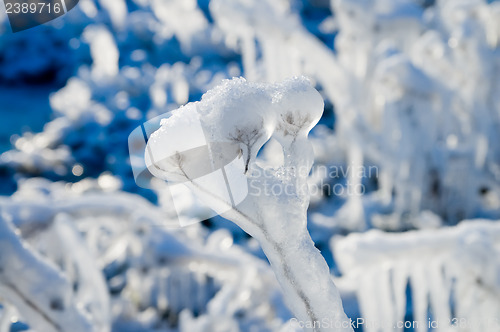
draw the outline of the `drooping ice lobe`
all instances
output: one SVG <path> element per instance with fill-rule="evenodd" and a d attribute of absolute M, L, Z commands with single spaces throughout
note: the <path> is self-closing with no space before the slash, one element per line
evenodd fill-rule
<path fill-rule="evenodd" d="M 312 147 L 307 139 L 308 133 L 317 123 L 321 117 L 324 107 L 324 102 L 321 96 L 306 78 L 298 78 L 292 80 L 286 81 L 278 85 L 274 94 L 273 101 L 276 111 L 276 124 L 273 136 L 283 147 L 285 156 L 285 160 L 289 166 L 300 167 L 304 169 L 298 169 L 307 176 L 312 165 L 314 158 Z"/>

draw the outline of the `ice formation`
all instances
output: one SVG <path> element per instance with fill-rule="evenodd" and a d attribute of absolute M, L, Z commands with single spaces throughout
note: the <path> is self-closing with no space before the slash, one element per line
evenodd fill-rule
<path fill-rule="evenodd" d="M 500 262 L 499 258 L 500 230 L 500 223 L 484 220 L 465 221 L 456 227 L 437 230 L 414 231 L 403 234 L 392 234 L 374 230 L 361 234 L 353 234 L 343 238 L 335 238 L 331 241 L 336 259 L 344 279 L 356 286 L 360 307 L 365 320 L 364 331 L 370 332 L 385 331 L 387 326 L 397 326 L 397 322 L 404 322 L 408 305 L 413 307 L 413 319 L 411 323 L 417 331 L 435 330 L 440 331 L 497 331 L 500 327 L 498 316 L 500 305 L 498 298 L 500 290 Z M 404 326 L 400 326 L 396 331 L 403 331 Z"/>
<path fill-rule="evenodd" d="M 5 212 L 0 221 L 0 259 L 1 263 L 0 276 L 0 292 L 5 299 L 26 317 L 37 329 L 45 331 L 65 331 L 69 330 L 82 332 L 99 331 L 104 332 L 109 331 L 109 306 L 107 292 L 99 270 L 95 266 L 93 260 L 88 258 L 87 251 L 79 246 L 79 235 L 62 221 L 57 221 L 55 226 L 62 239 L 70 241 L 71 245 L 66 244 L 65 248 L 76 253 L 68 263 L 74 263 L 79 275 L 79 290 L 75 295 L 72 291 L 72 284 L 51 262 L 44 258 L 18 237 L 12 225 L 6 218 L 11 216 Z M 77 304 L 86 303 L 93 316 L 94 322 L 88 319 Z M 41 225 L 25 225 L 26 228 L 35 227 L 41 227 Z"/>
<path fill-rule="evenodd" d="M 206 93 L 200 102 L 190 104 L 175 111 L 171 117 L 163 120 L 161 128 L 151 135 L 146 154 L 148 168 L 158 176 L 173 182 L 183 182 L 205 200 L 224 217 L 234 222 L 259 241 L 274 270 L 288 304 L 299 320 L 315 326 L 307 329 L 313 331 L 352 331 L 350 324 L 343 310 L 340 296 L 330 276 L 328 266 L 311 239 L 306 227 L 306 214 L 309 201 L 307 178 L 313 162 L 313 150 L 307 139 L 308 133 L 319 120 L 323 111 L 323 99 L 305 78 L 297 78 L 278 84 L 247 83 L 243 78 L 227 81 Z M 252 189 L 240 204 L 234 204 L 224 195 L 220 194 L 216 183 L 207 183 L 194 178 L 204 162 L 199 153 L 193 155 L 194 147 L 206 144 L 203 135 L 208 142 L 211 156 L 206 162 L 212 165 L 212 171 L 218 171 L 220 160 L 232 160 L 240 150 L 241 165 L 228 170 L 248 176 L 248 184 Z M 269 139 L 275 139 L 283 148 L 284 164 L 277 168 L 261 167 L 256 161 L 257 154 Z M 182 138 L 182 130 L 188 130 L 187 141 L 173 138 L 177 135 Z M 328 327 L 316 326 L 325 321 L 329 321 Z M 227 143 L 229 148 L 220 149 L 222 143 Z M 172 136 L 169 131 L 178 131 Z M 229 208 L 221 209 L 222 204 Z"/>
<path fill-rule="evenodd" d="M 147 190 L 137 187 L 130 173 L 126 137 L 133 129 L 148 120 L 195 100 L 227 78 L 243 76 L 250 82 L 274 82 L 296 75 L 307 75 L 326 101 L 327 114 L 309 137 L 315 151 L 315 165 L 307 182 L 312 186 L 307 228 L 334 272 L 346 274 L 336 281 L 348 316 L 391 321 L 406 315 L 423 321 L 431 316 L 478 319 L 479 315 L 498 318 L 498 284 L 494 281 L 498 243 L 494 223 L 469 221 L 463 228 L 459 223 L 466 218 L 500 219 L 500 121 L 499 66 L 500 6 L 498 1 L 464 0 L 411 1 L 351 0 L 316 1 L 136 0 L 125 1 L 83 0 L 64 17 L 23 34 L 8 34 L 8 22 L 0 17 L 0 81 L 9 84 L 62 82 L 71 77 L 51 98 L 52 119 L 40 133 L 25 133 L 11 139 L 13 149 L 0 155 L 0 188 L 13 197 L 1 199 L 2 238 L 21 249 L 15 257 L 36 259 L 38 270 L 57 274 L 60 285 L 79 283 L 82 289 L 65 291 L 67 309 L 76 308 L 73 331 L 93 323 L 95 329 L 110 323 L 114 329 L 133 332 L 171 329 L 175 331 L 289 331 L 294 329 L 273 275 L 255 241 L 247 238 L 238 228 L 218 219 L 176 231 L 158 229 L 169 217 L 169 199 L 159 186 Z M 269 139 L 255 160 L 255 150 L 241 146 L 241 159 L 250 157 L 248 177 L 265 165 L 278 170 L 288 160 L 282 151 L 287 142 L 271 127 L 259 128 Z M 0 331 L 9 331 L 14 318 L 32 325 L 47 324 L 41 316 L 22 309 L 19 297 L 1 294 Z M 292 226 L 302 231 L 306 220 L 302 199 L 297 209 L 284 209 L 279 197 L 259 201 L 276 227 L 276 236 L 288 215 Z M 321 167 L 376 167 L 378 176 L 371 178 L 329 177 L 317 169 Z M 361 184 L 367 188 L 365 195 L 334 194 L 322 189 L 334 185 L 346 187 Z M 332 246 L 336 261 L 332 261 L 328 245 L 335 235 L 372 229 L 395 232 L 352 235 Z M 207 215 L 186 198 L 182 209 L 195 218 Z M 330 28 L 335 45 L 317 39 L 317 29 Z M 77 269 L 96 256 L 98 264 L 81 276 Z M 76 251 L 66 250 L 64 238 L 81 238 Z M 366 263 L 367 251 L 351 247 L 370 242 L 369 255 L 381 264 Z M 246 109 L 235 120 L 252 122 L 247 116 L 264 112 Z M 270 172 L 271 184 L 286 182 L 282 173 Z M 451 275 L 458 279 L 454 290 L 436 289 L 436 285 L 448 286 Z M 106 283 L 111 303 L 108 317 L 106 294 L 97 290 Z M 266 250 L 278 270 L 277 255 L 269 244 Z M 419 305 L 402 307 L 407 293 Z M 51 320 L 56 314 L 41 302 L 40 308 Z M 308 21 L 308 12 L 316 16 L 318 8 L 326 16 Z M 259 237 L 259 230 L 240 222 L 245 229 Z M 99 54 L 99 44 L 104 40 L 109 54 Z M 457 304 L 451 307 L 442 299 L 450 294 Z M 105 271 L 105 280 L 96 280 L 99 271 Z M 21 275 L 9 276 L 24 286 Z M 411 291 L 401 292 L 409 278 Z M 264 124 L 276 123 L 270 113 Z M 248 204 L 249 216 L 259 210 Z M 397 290 L 393 303 L 386 295 Z M 437 248 L 435 252 L 424 254 L 426 247 Z M 56 182 L 28 179 L 39 176 Z M 433 310 L 424 313 L 428 300 Z M 89 281 L 97 289 L 89 294 Z M 376 306 L 380 297 L 387 306 Z M 185 293 L 198 294 L 186 300 Z M 305 165 L 311 156 L 304 154 Z"/>
<path fill-rule="evenodd" d="M 166 216 L 162 210 L 136 195 L 107 190 L 104 181 L 83 180 L 70 186 L 36 179 L 24 182 L 14 197 L 0 200 L 2 212 L 2 240 L 2 253 L 11 253 L 2 257 L 2 269 L 4 257 L 12 263 L 0 279 L 2 294 L 2 325 L 7 329 L 13 316 L 35 328 L 46 331 L 58 330 L 50 325 L 53 319 L 62 331 L 109 331 L 111 321 L 115 329 L 127 331 L 175 328 L 180 331 L 224 331 L 247 330 L 251 327 L 271 331 L 287 328 L 290 314 L 285 306 L 274 275 L 266 263 L 248 253 L 248 249 L 235 244 L 231 235 L 225 229 L 208 234 L 198 223 L 190 227 L 174 231 L 157 226 Z M 11 285 L 15 285 L 27 295 L 31 306 L 37 305 L 38 313 L 24 308 L 23 299 L 8 290 Z M 57 302 L 55 311 L 48 301 L 57 296 L 62 302 Z M 27 278 L 19 279 L 20 275 L 37 277 L 33 280 Z M 29 261 L 30 270 L 25 267 L 23 259 Z M 17 263 L 23 272 L 13 268 Z"/>

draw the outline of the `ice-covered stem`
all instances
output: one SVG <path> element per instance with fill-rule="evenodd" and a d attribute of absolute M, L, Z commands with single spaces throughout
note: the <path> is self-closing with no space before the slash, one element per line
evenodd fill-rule
<path fill-rule="evenodd" d="M 32 327 L 37 330 L 50 332 L 55 331 L 66 331 L 89 332 L 94 331 L 93 327 L 87 318 L 80 312 L 73 298 L 72 286 L 66 277 L 61 274 L 58 269 L 32 250 L 19 238 L 10 222 L 0 216 L 0 296 L 15 306 Z"/>
<path fill-rule="evenodd" d="M 258 230 L 252 234 L 259 242 L 269 260 L 284 293 L 287 304 L 298 319 L 306 326 L 317 326 L 311 331 L 351 331 L 349 321 L 344 312 L 339 294 L 330 276 L 328 266 L 313 242 L 305 228 L 289 235 L 285 240 L 279 240 L 280 236 L 269 229 L 263 223 L 257 226 Z M 225 216 L 240 225 L 254 221 L 242 215 L 237 211 L 232 211 Z M 305 220 L 305 216 L 296 220 Z M 258 213 L 262 213 L 262 209 Z"/>
<path fill-rule="evenodd" d="M 323 111 L 323 99 L 306 78 L 295 78 L 279 84 L 266 84 L 250 83 L 241 78 L 227 81 L 204 95 L 201 102 L 190 104 L 176 111 L 174 115 L 162 123 L 162 127 L 152 135 L 148 143 L 148 151 L 152 152 L 149 162 L 151 171 L 165 179 L 185 183 L 224 217 L 234 222 L 259 241 L 284 291 L 286 301 L 297 318 L 307 326 L 316 326 L 310 331 L 353 331 L 344 312 L 339 294 L 331 278 L 327 264 L 315 246 L 307 230 L 307 209 L 309 202 L 307 178 L 313 162 L 313 152 L 307 137 L 309 132 L 318 121 Z M 226 169 L 225 176 L 230 185 L 235 178 L 243 177 L 250 190 L 241 202 L 236 202 L 235 197 L 241 196 L 241 188 L 229 188 L 234 192 L 231 199 L 224 197 L 205 182 L 197 179 L 202 175 L 215 172 L 220 169 Z M 281 144 L 284 163 L 279 167 L 264 167 L 256 161 L 257 154 L 270 138 Z M 194 145 L 200 129 L 210 151 L 211 171 L 200 172 L 200 168 L 207 164 L 206 155 L 195 148 L 186 153 L 181 146 Z M 173 143 L 171 133 L 177 131 L 194 142 Z M 200 125 L 192 125 L 192 121 L 198 121 Z M 232 168 L 223 167 L 230 162 Z M 187 136 L 185 130 L 191 131 Z"/>

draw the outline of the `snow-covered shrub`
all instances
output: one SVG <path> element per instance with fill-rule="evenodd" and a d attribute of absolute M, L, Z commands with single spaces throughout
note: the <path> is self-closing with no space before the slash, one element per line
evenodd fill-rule
<path fill-rule="evenodd" d="M 54 120 L 46 124 L 43 133 L 27 133 L 13 141 L 15 148 L 1 157 L 0 166 L 27 176 L 42 176 L 57 180 L 75 181 L 84 176 L 97 176 L 106 171 L 123 177 L 125 190 L 138 191 L 132 180 L 130 168 L 124 161 L 128 157 L 127 136 L 133 128 L 150 118 L 176 108 L 190 100 L 195 100 L 221 80 L 240 74 L 237 64 L 228 65 L 235 56 L 223 46 L 213 29 L 194 2 L 190 1 L 151 2 L 147 1 L 117 2 L 87 0 L 59 19 L 33 34 L 6 34 L 0 36 L 6 40 L 0 48 L 0 59 L 5 59 L 6 70 L 1 73 L 21 80 L 23 70 L 32 74 L 43 73 L 50 70 L 65 71 L 66 75 L 73 74 L 64 87 L 50 97 Z M 187 32 L 181 28 L 187 18 L 197 28 Z M 171 20 L 163 15 L 173 15 L 180 20 Z M 207 47 L 211 50 L 207 56 Z M 74 166 L 79 171 L 73 172 Z"/>
<path fill-rule="evenodd" d="M 500 324 L 498 320 L 500 309 L 500 255 L 500 225 L 497 221 L 476 220 L 463 222 L 457 226 L 435 230 L 411 231 L 403 234 L 385 233 L 378 230 L 372 230 L 362 234 L 352 234 L 342 238 L 334 238 L 331 242 L 336 260 L 346 282 L 355 286 L 364 323 L 364 332 L 388 331 L 388 327 L 397 326 L 396 331 L 402 331 L 404 326 L 398 326 L 398 322 L 408 322 L 417 331 L 435 330 L 440 331 L 498 331 Z M 409 306 L 412 314 L 411 319 L 407 316 Z"/>
<path fill-rule="evenodd" d="M 104 176 L 96 180 L 85 180 L 69 185 L 38 179 L 24 181 L 14 196 L 0 199 L 1 211 L 0 294 L 3 307 L 0 313 L 0 326 L 9 331 L 12 317 L 29 324 L 34 331 L 108 331 L 112 328 L 121 331 L 155 331 L 168 329 L 182 331 L 249 331 L 256 328 L 260 331 L 275 331 L 289 326 L 287 322 L 291 317 L 285 305 L 274 275 L 266 263 L 247 253 L 248 249 L 235 244 L 231 235 L 225 229 L 210 234 L 200 225 L 168 231 L 160 226 L 166 216 L 162 210 L 137 195 L 117 191 L 111 176 Z"/>
<path fill-rule="evenodd" d="M 210 7 L 216 22 L 225 33 L 228 46 L 236 39 L 241 41 L 237 50 L 243 54 L 244 74 L 251 79 L 273 81 L 297 74 L 307 74 L 314 78 L 327 99 L 333 103 L 336 115 L 334 139 L 344 154 L 326 161 L 331 165 L 347 165 L 353 168 L 375 164 L 379 170 L 376 209 L 367 208 L 370 203 L 356 195 L 351 195 L 335 218 L 338 226 L 361 230 L 371 226 L 389 229 L 411 229 L 409 216 L 416 214 L 422 209 L 430 209 L 452 224 L 478 214 L 498 217 L 498 176 L 500 112 L 497 99 L 499 62 L 498 57 L 498 2 L 470 1 L 437 1 L 433 7 L 413 1 L 331 1 L 338 34 L 335 40 L 335 54 L 302 27 L 296 14 L 287 2 L 258 1 L 251 5 L 243 1 L 213 0 Z M 361 180 L 352 178 L 354 187 Z M 456 178 L 468 179 L 457 183 Z"/>
<path fill-rule="evenodd" d="M 489 73 L 498 72 L 498 29 L 493 22 L 498 19 L 498 3 L 487 4 L 481 1 L 437 1 L 435 5 L 424 9 L 411 1 L 398 2 L 391 5 L 382 1 L 366 2 L 333 1 L 333 9 L 338 13 L 339 33 L 336 43 L 339 63 L 349 75 L 348 84 L 355 93 L 343 95 L 344 100 L 334 100 L 338 117 L 338 138 L 349 146 L 353 140 L 362 149 L 364 158 L 380 167 L 379 191 L 386 202 L 393 201 L 394 216 L 405 229 L 405 214 L 415 214 L 422 209 L 430 209 L 440 215 L 447 223 L 455 223 L 465 218 L 481 214 L 498 217 L 498 205 L 487 203 L 486 194 L 498 197 L 498 173 L 499 143 L 498 130 L 500 122 L 496 90 L 498 86 L 497 76 Z M 391 228 L 391 221 L 377 225 Z"/>
<path fill-rule="evenodd" d="M 68 257 L 82 275 L 82 279 L 78 285 L 79 288 L 88 292 L 85 297 L 92 302 L 101 299 L 105 300 L 92 309 L 93 303 L 89 303 L 90 310 L 95 310 L 95 328 L 80 310 L 73 291 L 73 286 L 65 276 L 54 266 L 31 248 L 20 239 L 4 213 L 0 221 L 0 293 L 5 306 L 13 305 L 33 326 L 42 331 L 109 331 L 106 313 L 109 307 L 106 288 L 100 286 L 104 285 L 100 272 L 94 268 L 93 260 L 87 260 L 87 253 L 78 247 L 79 243 L 73 241 L 79 237 L 70 226 L 60 223 L 56 226 L 60 232 L 65 232 L 60 238 L 71 242 L 67 249 L 80 252 L 79 257 Z M 85 280 L 85 276 L 90 276 L 94 274 L 98 277 L 91 280 Z M 100 294 L 91 294 L 90 290 L 96 290 Z M 10 329 L 10 326 L 2 324 L 5 329 Z M 8 314 L 3 318 L 7 320 L 11 318 Z"/>

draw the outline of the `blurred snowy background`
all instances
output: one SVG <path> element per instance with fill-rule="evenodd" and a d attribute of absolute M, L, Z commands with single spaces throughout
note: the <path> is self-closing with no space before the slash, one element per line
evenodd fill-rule
<path fill-rule="evenodd" d="M 0 15 L 0 323 L 0 332 L 13 331 L 213 331 L 295 331 L 290 314 L 269 264 L 255 240 L 229 222 L 217 217 L 175 231 L 157 226 L 168 219 L 169 201 L 161 189 L 141 189 L 135 184 L 128 158 L 128 134 L 143 122 L 194 100 L 226 78 L 242 76 L 251 81 L 276 82 L 295 75 L 307 75 L 326 101 L 323 117 L 310 136 L 314 144 L 315 166 L 309 178 L 312 195 L 307 228 L 330 267 L 349 318 L 366 320 L 355 331 L 500 331 L 500 165 L 500 3 L 475 0 L 121 0 L 83 0 L 67 14 L 43 26 L 12 34 L 3 9 Z M 271 165 L 278 156 L 270 143 L 261 154 Z M 185 209 L 201 220 L 206 212 L 191 208 L 188 200 Z M 376 171 L 356 176 L 357 169 Z"/>

